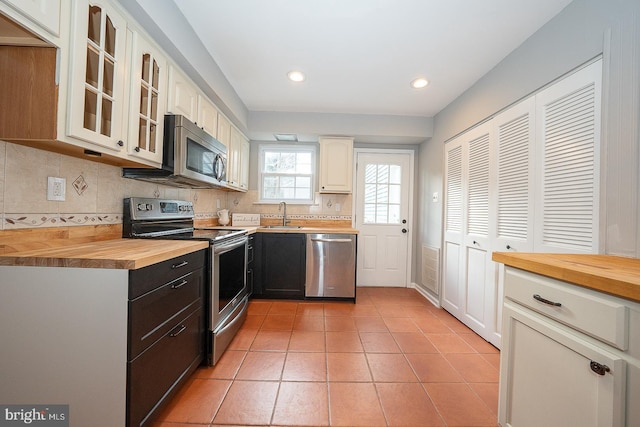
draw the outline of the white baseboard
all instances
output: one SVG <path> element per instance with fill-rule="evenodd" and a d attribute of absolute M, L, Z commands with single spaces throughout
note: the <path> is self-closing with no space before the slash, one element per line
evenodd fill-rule
<path fill-rule="evenodd" d="M 411 288 L 415 289 L 424 297 L 431 303 L 435 306 L 439 308 L 441 307 L 439 301 L 438 297 L 432 294 L 424 288 L 420 286 L 414 282 L 413 281 L 410 285 Z"/>

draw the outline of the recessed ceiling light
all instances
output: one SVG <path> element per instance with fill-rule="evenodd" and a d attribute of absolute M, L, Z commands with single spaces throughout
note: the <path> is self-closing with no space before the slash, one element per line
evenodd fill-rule
<path fill-rule="evenodd" d="M 294 82 L 301 82 L 305 80 L 305 76 L 302 72 L 293 70 L 295 71 L 290 71 L 287 75 L 290 80 Z"/>
<path fill-rule="evenodd" d="M 412 88 L 418 89 L 426 87 L 429 83 L 427 79 L 423 78 L 415 78 L 410 84 Z"/>

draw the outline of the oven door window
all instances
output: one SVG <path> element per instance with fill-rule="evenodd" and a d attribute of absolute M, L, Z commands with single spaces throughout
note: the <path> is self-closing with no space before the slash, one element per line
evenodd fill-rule
<path fill-rule="evenodd" d="M 219 276 L 218 280 L 219 286 L 219 299 L 218 310 L 220 314 L 235 297 L 244 292 L 246 284 L 246 245 L 242 245 L 230 251 L 219 254 L 218 265 Z"/>

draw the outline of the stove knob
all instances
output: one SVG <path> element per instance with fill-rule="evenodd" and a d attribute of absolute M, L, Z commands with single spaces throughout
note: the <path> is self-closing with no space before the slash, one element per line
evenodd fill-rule
<path fill-rule="evenodd" d="M 146 210 L 146 205 L 141 203 L 137 205 L 137 209 L 138 211 L 142 211 Z"/>
<path fill-rule="evenodd" d="M 149 211 L 153 210 L 153 205 L 149 204 L 146 204 L 146 210 Z"/>

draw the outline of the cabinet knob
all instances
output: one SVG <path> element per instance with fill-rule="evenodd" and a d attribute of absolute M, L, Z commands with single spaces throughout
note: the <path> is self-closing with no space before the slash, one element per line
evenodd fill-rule
<path fill-rule="evenodd" d="M 137 146 L 133 149 L 137 152 L 140 152 L 140 147 Z"/>
<path fill-rule="evenodd" d="M 400 231 L 402 231 L 402 233 L 407 233 L 408 231 L 408 230 L 404 228 Z"/>
<path fill-rule="evenodd" d="M 507 244 L 506 247 L 507 250 L 510 250 L 512 247 L 511 246 Z"/>
<path fill-rule="evenodd" d="M 122 147 L 124 146 L 124 142 L 121 140 L 120 139 L 117 143 L 118 146 Z"/>

